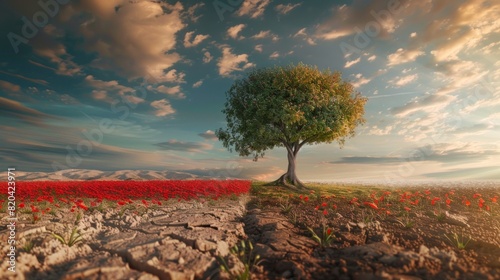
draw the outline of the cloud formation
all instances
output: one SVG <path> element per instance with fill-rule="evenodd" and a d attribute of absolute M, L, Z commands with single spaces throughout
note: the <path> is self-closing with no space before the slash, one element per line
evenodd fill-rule
<path fill-rule="evenodd" d="M 232 49 L 228 46 L 222 46 L 222 57 L 220 57 L 217 64 L 219 68 L 219 74 L 225 77 L 230 76 L 232 72 L 237 71 L 241 71 L 250 68 L 256 65 L 248 61 L 248 54 L 242 54 L 236 55 L 232 53 Z"/>
<path fill-rule="evenodd" d="M 154 144 L 164 150 L 182 151 L 189 152 L 204 152 L 210 150 L 213 146 L 209 144 L 201 142 L 188 142 L 178 141 L 174 139 L 165 142 Z"/>
<path fill-rule="evenodd" d="M 237 12 L 238 17 L 239 16 L 248 16 L 251 18 L 256 18 L 261 17 L 264 13 L 266 8 L 272 0 L 244 0 L 240 8 Z"/>

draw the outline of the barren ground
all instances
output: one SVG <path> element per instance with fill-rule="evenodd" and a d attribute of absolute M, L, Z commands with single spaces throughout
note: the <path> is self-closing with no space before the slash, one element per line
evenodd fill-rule
<path fill-rule="evenodd" d="M 210 279 L 231 278 L 240 273 L 244 267 L 230 249 L 244 239 L 251 241 L 254 246 L 251 256 L 260 255 L 260 261 L 251 268 L 252 279 L 500 279 L 500 206 L 492 199 L 500 194 L 499 188 L 461 188 L 448 195 L 452 202 L 446 207 L 445 198 L 450 189 L 437 188 L 431 189 L 406 188 L 399 190 L 341 188 L 329 190 L 317 189 L 314 193 L 294 194 L 282 189 L 267 189 L 257 186 L 251 196 L 231 197 L 215 201 L 168 201 L 159 206 L 141 210 L 123 207 L 83 213 L 79 215 L 62 209 L 34 223 L 27 211 L 20 213 L 17 228 L 18 256 L 15 274 L 7 272 L 7 262 L 1 262 L 0 279 Z M 82 236 L 82 241 L 71 246 L 64 245 L 51 234 L 69 235 L 75 227 Z M 331 243 L 322 246 L 312 238 L 310 228 L 321 237 L 323 227 L 331 229 Z M 386 191 L 390 191 L 375 209 L 366 203 L 379 198 Z M 0 237 L 5 245 L 8 230 L 3 220 L 0 230 Z M 224 259 L 233 273 L 221 272 L 219 256 Z M 484 199 L 490 210 L 477 207 L 480 198 Z M 454 233 L 466 246 L 461 250 L 454 239 Z M 408 194 L 408 198 L 400 202 L 402 193 Z M 434 197 L 441 197 L 433 206 L 431 202 Z M 7 246 L 2 246 L 2 255 L 6 255 Z M 243 256 L 249 257 L 248 245 Z M 472 203 L 466 207 L 464 198 Z M 408 203 L 416 200 L 420 202 L 415 205 Z M 359 204 L 351 202 L 355 196 Z"/>

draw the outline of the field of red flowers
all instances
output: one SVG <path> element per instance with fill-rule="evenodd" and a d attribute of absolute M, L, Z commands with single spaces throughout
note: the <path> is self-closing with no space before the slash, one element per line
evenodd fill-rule
<path fill-rule="evenodd" d="M 43 215 L 60 208 L 68 209 L 69 204 L 71 213 L 78 209 L 86 211 L 92 208 L 99 208 L 106 200 L 107 206 L 111 202 L 117 207 L 129 204 L 139 203 L 143 206 L 154 205 L 161 205 L 162 201 L 170 199 L 187 200 L 200 198 L 217 199 L 224 196 L 237 195 L 250 192 L 251 181 L 235 180 L 164 180 L 162 181 L 22 181 L 16 182 L 15 202 L 18 209 L 28 208 L 33 215 L 33 220 L 37 221 Z M 0 203 L 3 209 L 7 209 L 7 194 L 0 194 Z"/>

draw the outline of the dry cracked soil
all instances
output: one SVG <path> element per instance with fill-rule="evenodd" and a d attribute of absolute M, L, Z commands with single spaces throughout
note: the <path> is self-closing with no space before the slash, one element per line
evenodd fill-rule
<path fill-rule="evenodd" d="M 337 209 L 326 217 L 314 210 L 314 202 L 294 204 L 292 209 L 285 209 L 277 199 L 251 196 L 241 196 L 215 201 L 171 201 L 142 213 L 112 209 L 101 212 L 95 211 L 76 217 L 74 213 L 58 212 L 35 223 L 21 220 L 17 222 L 17 240 L 18 244 L 16 273 L 7 272 L 7 262 L 1 262 L 0 279 L 211 279 L 232 279 L 244 266 L 230 250 L 244 238 L 252 242 L 254 255 L 258 254 L 261 260 L 251 268 L 251 279 L 500 279 L 500 216 L 477 211 L 461 212 L 445 211 L 439 220 L 423 211 L 404 223 L 399 216 L 368 215 L 370 209 L 339 203 Z M 318 232 L 326 218 L 333 231 L 331 244 L 322 247 L 312 239 L 308 227 Z M 52 234 L 68 235 L 76 227 L 84 240 L 71 246 L 61 244 Z M 445 233 L 460 233 L 471 238 L 465 249 L 459 249 L 445 237 Z M 233 274 L 220 270 L 220 256 L 225 259 Z M 3 224 L 0 228 L 1 243 L 6 245 L 7 227 Z M 7 246 L 2 246 L 2 256 L 7 254 Z M 499 192 L 495 190 L 478 190 L 485 192 Z M 478 191 L 470 189 L 471 194 Z"/>

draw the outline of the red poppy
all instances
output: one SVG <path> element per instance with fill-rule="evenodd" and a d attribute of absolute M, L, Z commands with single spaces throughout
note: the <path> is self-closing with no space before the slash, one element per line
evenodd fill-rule
<path fill-rule="evenodd" d="M 498 196 L 496 196 L 489 199 L 494 203 L 497 203 Z"/>
<path fill-rule="evenodd" d="M 325 209 L 323 212 L 323 215 L 327 215 L 328 213 L 329 212 Z"/>
<path fill-rule="evenodd" d="M 435 205 L 436 201 L 442 200 L 438 197 L 434 197 L 431 201 L 431 205 Z"/>
<path fill-rule="evenodd" d="M 337 206 L 336 205 L 332 205 L 332 207 L 335 211 L 337 208 Z"/>
<path fill-rule="evenodd" d="M 307 202 L 309 201 L 309 197 L 307 195 L 305 198 L 304 196 L 304 201 Z"/>
<path fill-rule="evenodd" d="M 464 203 L 466 206 L 470 206 L 471 204 L 472 203 L 468 200 L 466 199 L 465 198 Z"/>
<path fill-rule="evenodd" d="M 364 205 L 369 206 L 371 208 L 376 210 L 379 209 L 377 205 L 373 203 L 369 202 L 364 202 Z"/>
<path fill-rule="evenodd" d="M 332 233 L 332 229 L 330 228 L 328 228 L 326 232 L 328 234 L 326 235 L 331 235 Z"/>
<path fill-rule="evenodd" d="M 20 208 L 24 208 L 25 206 L 25 204 L 23 203 L 21 203 L 17 206 Z"/>
<path fill-rule="evenodd" d="M 317 212 L 319 210 L 319 206 L 317 206 L 314 208 Z"/>
<path fill-rule="evenodd" d="M 404 211 L 405 210 L 408 212 L 412 209 L 408 207 L 404 207 Z"/>
<path fill-rule="evenodd" d="M 473 196 L 473 198 L 481 197 L 482 195 L 478 193 L 475 193 Z"/>
<path fill-rule="evenodd" d="M 325 207 L 327 207 L 327 203 L 325 202 L 323 202 L 321 206 L 324 208 Z"/>

